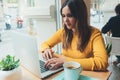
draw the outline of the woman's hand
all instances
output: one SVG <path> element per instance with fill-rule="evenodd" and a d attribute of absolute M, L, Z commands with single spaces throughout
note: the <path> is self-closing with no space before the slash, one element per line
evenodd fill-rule
<path fill-rule="evenodd" d="M 53 49 L 48 49 L 50 48 L 47 49 L 42 53 L 42 57 L 47 60 L 53 58 L 53 53 L 55 52 L 51 50 Z"/>
<path fill-rule="evenodd" d="M 61 67 L 66 60 L 65 57 L 61 56 L 63 57 L 49 59 L 45 64 L 45 66 L 47 69 L 50 65 L 51 66 L 50 69 L 53 70 L 58 68 Z"/>

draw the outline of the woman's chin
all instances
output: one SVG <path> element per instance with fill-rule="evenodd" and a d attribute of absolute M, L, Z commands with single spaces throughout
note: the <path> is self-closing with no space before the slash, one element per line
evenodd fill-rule
<path fill-rule="evenodd" d="M 66 27 L 70 30 L 73 29 L 69 26 Z"/>

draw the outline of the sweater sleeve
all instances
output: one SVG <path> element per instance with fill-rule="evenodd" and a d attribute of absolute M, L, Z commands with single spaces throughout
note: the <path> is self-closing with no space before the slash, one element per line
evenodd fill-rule
<path fill-rule="evenodd" d="M 88 58 L 84 58 L 78 59 L 67 57 L 66 58 L 67 61 L 74 61 L 78 62 L 82 65 L 83 69 L 88 70 L 106 70 L 108 66 L 108 58 L 105 47 L 104 41 L 100 32 L 96 33 L 94 34 L 96 35 L 92 35 L 92 37 L 90 41 L 90 42 L 92 49 L 92 55 L 94 55 Z"/>
<path fill-rule="evenodd" d="M 110 17 L 110 19 L 101 30 L 101 32 L 105 34 L 106 33 L 111 30 L 111 27 L 114 26 L 113 23 L 114 22 L 112 17 L 111 19 Z"/>
<path fill-rule="evenodd" d="M 53 47 L 60 42 L 61 42 L 62 37 L 61 39 L 62 35 L 62 31 L 64 30 L 61 29 L 59 30 L 56 32 L 54 32 L 56 33 L 52 36 L 46 41 L 41 44 L 41 50 L 40 48 L 41 52 L 45 50 L 47 48 L 52 48 Z"/>

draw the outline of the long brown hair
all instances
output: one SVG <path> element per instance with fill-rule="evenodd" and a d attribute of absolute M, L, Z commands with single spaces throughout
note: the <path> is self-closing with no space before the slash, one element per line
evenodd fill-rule
<path fill-rule="evenodd" d="M 77 20 L 76 25 L 77 30 L 78 34 L 78 36 L 77 49 L 81 51 L 82 52 L 84 51 L 87 45 L 91 35 L 91 28 L 88 23 L 88 22 L 87 18 L 88 20 L 87 8 L 83 0 L 66 0 L 63 4 L 61 8 L 61 16 L 62 14 L 62 9 L 67 5 L 69 8 L 71 12 L 71 13 L 76 20 Z M 64 26 L 65 32 L 63 36 L 63 43 L 62 45 L 64 49 L 66 49 L 70 48 L 73 36 L 73 34 L 72 30 L 69 30 L 66 26 L 65 24 Z"/>

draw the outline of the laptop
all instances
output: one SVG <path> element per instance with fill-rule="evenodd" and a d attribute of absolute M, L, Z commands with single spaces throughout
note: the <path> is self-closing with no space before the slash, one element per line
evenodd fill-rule
<path fill-rule="evenodd" d="M 35 75 L 41 78 L 46 78 L 44 77 L 50 76 L 50 75 L 62 70 L 63 70 L 63 67 L 60 68 L 56 70 L 52 70 L 44 68 L 44 65 L 45 61 L 42 57 L 40 53 L 38 53 L 38 50 L 37 41 L 35 37 L 30 35 L 26 33 L 17 32 L 15 31 L 11 31 L 11 39 L 13 44 L 13 48 L 15 53 L 15 56 L 20 59 L 21 65 L 27 69 L 27 70 L 31 72 Z"/>

